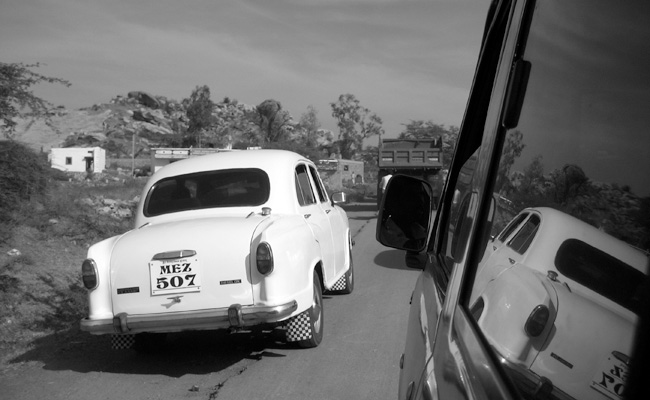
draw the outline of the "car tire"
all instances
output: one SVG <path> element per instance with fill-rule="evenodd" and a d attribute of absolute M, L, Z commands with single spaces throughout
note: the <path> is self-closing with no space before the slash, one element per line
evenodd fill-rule
<path fill-rule="evenodd" d="M 313 300 L 312 305 L 308 310 L 309 322 L 309 326 L 311 330 L 311 337 L 297 342 L 298 346 L 302 348 L 313 348 L 318 346 L 322 340 L 323 336 L 323 309 L 322 288 L 318 274 L 314 271 L 313 284 Z"/>

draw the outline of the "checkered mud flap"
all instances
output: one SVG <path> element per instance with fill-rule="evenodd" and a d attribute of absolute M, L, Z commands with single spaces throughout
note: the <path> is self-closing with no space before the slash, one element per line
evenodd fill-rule
<path fill-rule="evenodd" d="M 346 288 L 346 274 L 344 274 L 332 287 L 330 290 L 331 291 L 338 291 L 342 290 Z"/>
<path fill-rule="evenodd" d="M 119 334 L 111 335 L 111 348 L 114 350 L 128 349 L 134 346 L 135 340 L 135 335 L 127 334 L 117 335 Z"/>
<path fill-rule="evenodd" d="M 294 342 L 309 339 L 312 337 L 311 325 L 310 324 L 309 310 L 308 310 L 290 319 L 287 325 L 287 342 Z"/>

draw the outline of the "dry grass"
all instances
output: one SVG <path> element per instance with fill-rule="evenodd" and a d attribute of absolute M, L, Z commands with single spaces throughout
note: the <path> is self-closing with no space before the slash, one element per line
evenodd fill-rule
<path fill-rule="evenodd" d="M 128 219 L 118 220 L 110 216 L 100 214 L 90 206 L 82 204 L 79 200 L 88 197 L 100 196 L 120 200 L 130 200 L 139 195 L 144 184 L 145 179 L 127 179 L 106 184 L 83 182 L 56 182 L 50 187 L 46 198 L 27 203 L 21 208 L 12 237 L 0 247 L 0 335 L 0 365 L 27 351 L 35 339 L 74 326 L 87 313 L 86 292 L 80 280 L 80 267 L 89 245 L 95 242 L 131 229 L 132 221 Z M 12 249 L 18 250 L 21 255 L 8 255 Z"/>

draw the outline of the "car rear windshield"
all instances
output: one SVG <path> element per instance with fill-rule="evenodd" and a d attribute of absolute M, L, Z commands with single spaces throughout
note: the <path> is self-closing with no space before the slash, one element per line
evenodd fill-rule
<path fill-rule="evenodd" d="M 642 272 L 614 257 L 586 243 L 576 239 L 567 239 L 560 247 L 556 255 L 555 264 L 560 273 L 624 307 L 636 313 L 640 312 L 642 292 L 646 289 L 646 277 Z"/>
<path fill-rule="evenodd" d="M 260 169 L 229 169 L 182 175 L 163 179 L 155 184 L 149 192 L 144 209 L 144 215 L 152 216 L 183 211 L 212 208 L 251 206 L 257 206 L 266 202 L 269 196 L 270 188 L 268 175 Z"/>

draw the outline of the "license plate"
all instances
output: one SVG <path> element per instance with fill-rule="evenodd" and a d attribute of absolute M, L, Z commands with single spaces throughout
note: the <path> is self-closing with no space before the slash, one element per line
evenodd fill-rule
<path fill-rule="evenodd" d="M 611 353 L 601 365 L 599 372 L 594 376 L 591 387 L 612 399 L 617 400 L 621 399 L 628 373 L 628 367 L 626 363 L 620 360 Z"/>
<path fill-rule="evenodd" d="M 151 295 L 163 295 L 179 293 L 198 292 L 201 290 L 200 269 L 198 258 L 194 257 L 158 260 L 153 260 L 149 262 L 151 285 Z"/>

